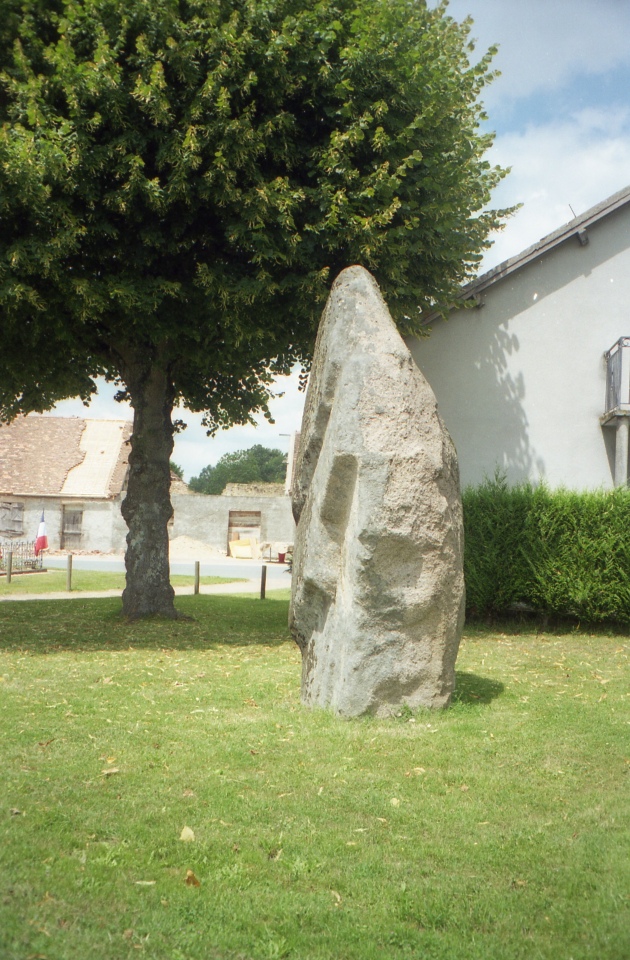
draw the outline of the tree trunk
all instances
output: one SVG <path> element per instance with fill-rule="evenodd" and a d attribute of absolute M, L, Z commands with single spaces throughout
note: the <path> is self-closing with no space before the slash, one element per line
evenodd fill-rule
<path fill-rule="evenodd" d="M 122 514 L 129 528 L 125 558 L 126 570 L 126 587 L 122 595 L 124 615 L 132 619 L 156 615 L 172 618 L 179 616 L 174 606 L 174 592 L 169 580 L 169 561 L 168 522 L 173 514 L 170 496 L 170 460 L 173 448 L 173 428 L 172 423 L 173 391 L 167 372 L 156 365 L 145 362 L 132 365 L 126 372 L 125 380 L 134 411 L 134 421 L 129 460 L 129 474 L 127 494 L 122 506 Z"/>

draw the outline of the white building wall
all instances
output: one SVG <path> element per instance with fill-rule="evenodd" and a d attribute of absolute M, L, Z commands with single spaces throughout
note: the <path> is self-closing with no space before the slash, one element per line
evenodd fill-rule
<path fill-rule="evenodd" d="M 119 503 L 115 501 L 75 501 L 52 498 L 31 498 L 17 497 L 13 499 L 24 504 L 24 515 L 23 536 L 18 539 L 32 540 L 36 538 L 43 509 L 45 516 L 49 550 L 56 551 L 62 549 L 62 517 L 64 504 L 75 509 L 81 509 L 83 513 L 81 537 L 81 546 L 72 549 L 108 553 L 120 548 L 113 538 L 113 526 L 115 518 L 120 509 Z"/>
<path fill-rule="evenodd" d="M 248 497 L 210 496 L 190 494 L 182 495 L 175 494 L 171 497 L 174 509 L 174 522 L 170 531 L 171 537 L 188 536 L 226 552 L 227 546 L 229 511 L 261 511 L 261 540 L 285 543 L 293 543 L 295 534 L 295 526 L 292 514 L 290 498 L 285 496 L 267 497 Z M 127 528 L 120 511 L 123 495 L 119 499 L 104 501 L 71 501 L 52 498 L 37 498 L 13 497 L 7 498 L 23 504 L 23 534 L 15 539 L 35 540 L 43 508 L 45 515 L 50 551 L 61 550 L 62 512 L 64 503 L 83 510 L 81 547 L 67 548 L 72 551 L 124 552 L 126 545 Z"/>
<path fill-rule="evenodd" d="M 23 516 L 24 520 L 22 537 L 16 539 L 32 541 L 36 539 L 43 509 L 44 512 L 49 546 L 50 549 L 59 549 L 59 542 L 61 527 L 61 511 L 60 504 L 55 501 L 44 501 L 35 498 L 31 499 L 19 498 L 13 498 L 24 505 Z"/>
<path fill-rule="evenodd" d="M 114 549 L 113 536 L 113 530 L 114 514 L 121 509 L 118 501 L 86 501 L 82 502 L 83 516 L 81 542 L 81 550 L 109 553 Z"/>
<path fill-rule="evenodd" d="M 482 307 L 453 313 L 448 321 L 435 321 L 430 338 L 408 341 L 412 354 L 436 393 L 440 413 L 455 443 L 459 457 L 462 486 L 477 484 L 500 468 L 512 482 L 545 480 L 550 486 L 583 489 L 614 486 L 614 430 L 601 428 L 599 418 L 604 412 L 606 372 L 603 354 L 622 336 L 630 336 L 630 212 L 627 207 L 588 227 L 589 244 L 581 247 L 576 236 L 482 292 Z"/>

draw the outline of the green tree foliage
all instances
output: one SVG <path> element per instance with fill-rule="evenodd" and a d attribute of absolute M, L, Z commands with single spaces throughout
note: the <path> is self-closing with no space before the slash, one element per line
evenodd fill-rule
<path fill-rule="evenodd" d="M 189 488 L 194 492 L 215 495 L 221 495 L 227 483 L 284 483 L 286 472 L 286 455 L 280 450 L 267 448 L 261 445 L 255 445 L 250 448 L 223 455 L 215 466 L 209 465 L 204 468 L 197 477 L 190 478 Z"/>
<path fill-rule="evenodd" d="M 169 465 L 170 472 L 176 476 L 179 480 L 183 480 L 184 476 L 183 468 L 176 463 L 172 460 L 170 460 Z"/>
<path fill-rule="evenodd" d="M 209 431 L 250 420 L 255 412 L 266 409 L 273 375 L 310 358 L 318 317 L 332 279 L 345 266 L 358 262 L 373 271 L 402 330 L 414 330 L 421 306 L 448 304 L 472 273 L 505 211 L 487 210 L 491 190 L 504 173 L 483 159 L 493 137 L 478 129 L 484 115 L 478 99 L 490 77 L 490 53 L 476 62 L 469 39 L 470 23 L 452 21 L 443 2 L 432 10 L 418 0 L 116 0 L 0 0 L 0 420 L 48 407 L 68 396 L 91 397 L 98 374 L 116 382 L 135 409 L 129 483 L 123 511 L 128 527 L 126 614 L 175 614 L 168 577 L 169 461 L 173 444 L 172 410 L 180 402 L 203 415 Z"/>

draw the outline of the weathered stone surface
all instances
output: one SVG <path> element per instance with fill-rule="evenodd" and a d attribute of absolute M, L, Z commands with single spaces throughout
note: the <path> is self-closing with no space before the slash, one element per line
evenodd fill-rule
<path fill-rule="evenodd" d="M 455 449 L 439 417 L 434 395 L 396 329 L 375 281 L 361 266 L 344 269 L 334 284 L 320 325 L 306 402 L 293 494 L 293 507 L 298 529 L 295 547 L 290 626 L 303 655 L 302 698 L 306 704 L 323 706 L 347 717 L 368 713 L 387 715 L 401 706 L 443 707 L 448 704 L 454 687 L 454 668 L 462 626 L 464 597 L 462 512 Z"/>

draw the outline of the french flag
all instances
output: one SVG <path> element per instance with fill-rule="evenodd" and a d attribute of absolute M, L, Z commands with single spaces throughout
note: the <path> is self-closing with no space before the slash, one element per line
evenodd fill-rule
<path fill-rule="evenodd" d="M 35 556 L 38 556 L 40 552 L 48 548 L 47 533 L 44 512 L 42 512 L 41 519 L 39 526 L 34 548 Z"/>

